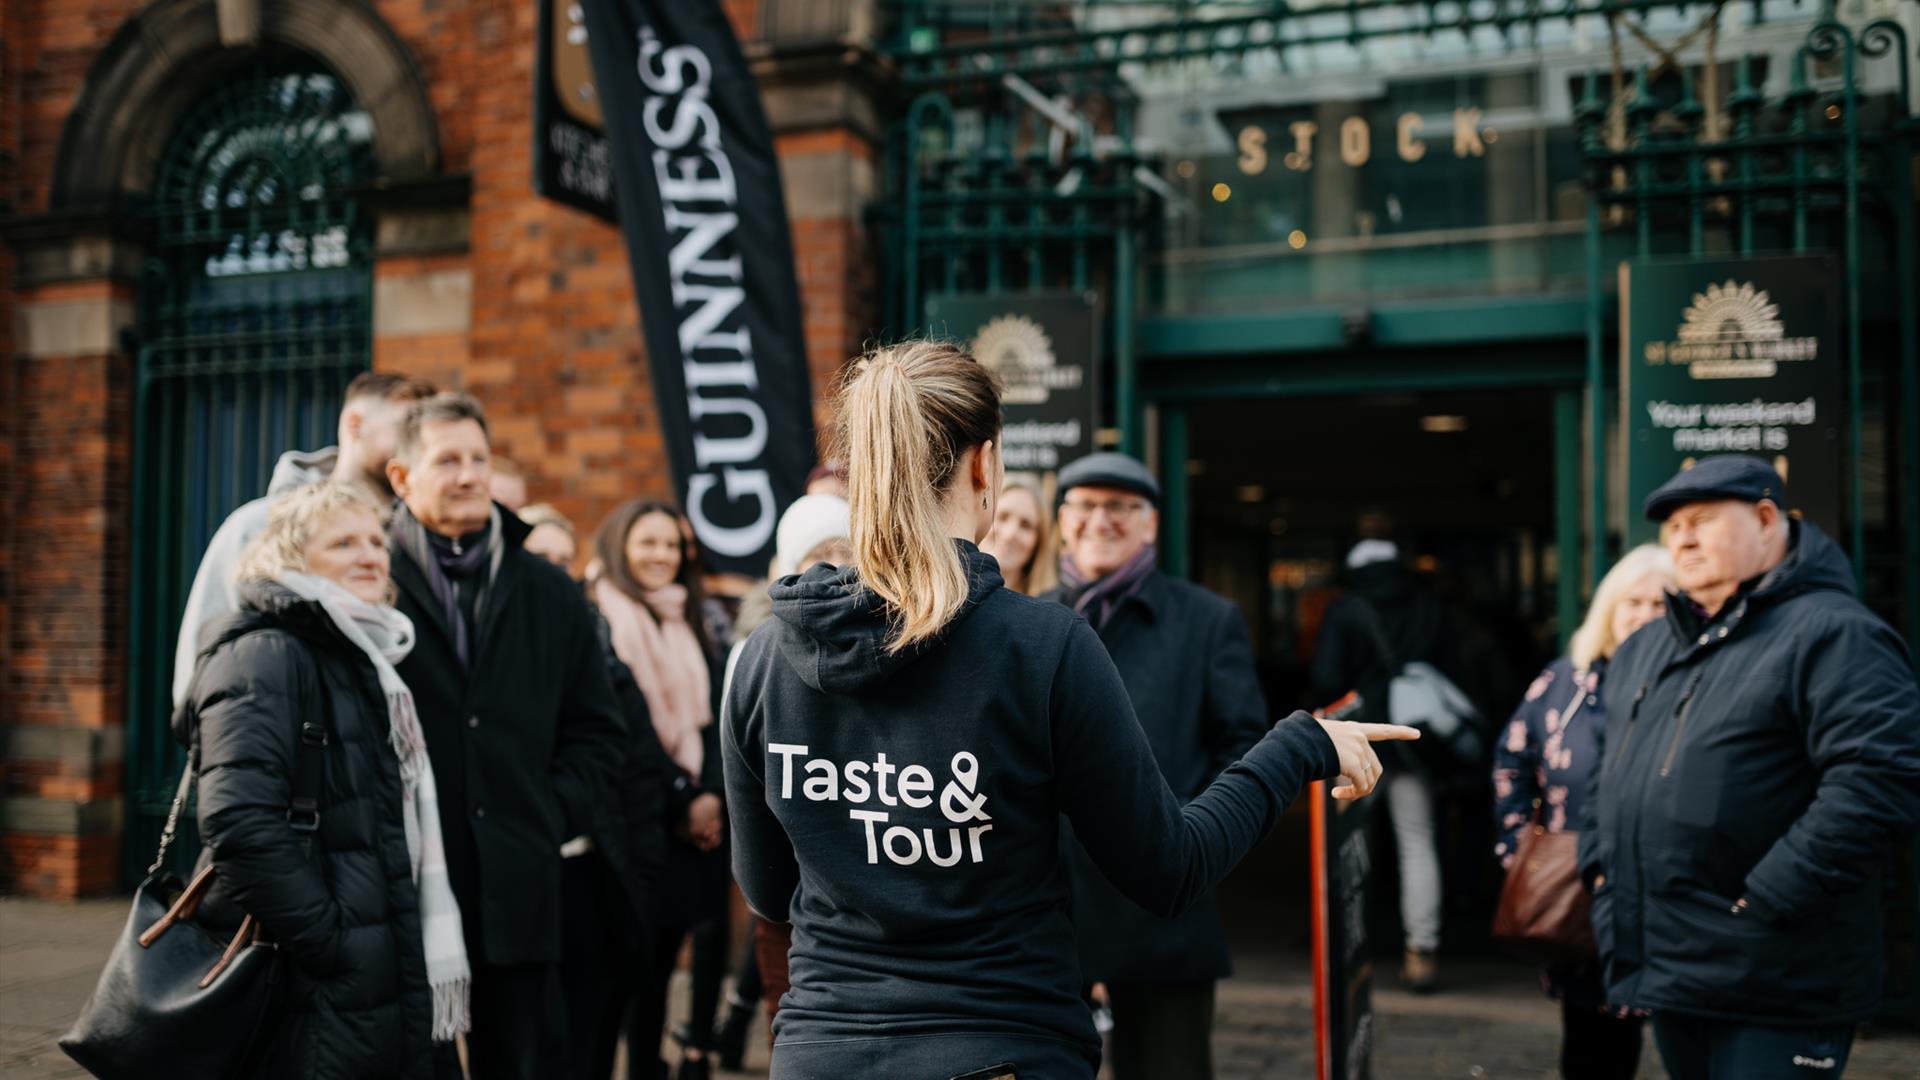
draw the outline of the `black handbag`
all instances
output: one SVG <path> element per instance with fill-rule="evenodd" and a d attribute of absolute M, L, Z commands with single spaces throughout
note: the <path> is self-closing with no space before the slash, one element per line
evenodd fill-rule
<path fill-rule="evenodd" d="M 288 975 L 286 959 L 252 915 L 245 915 L 234 933 L 214 932 L 194 919 L 213 882 L 217 868 L 209 861 L 183 888 L 177 876 L 160 870 L 196 773 L 197 748 L 189 757 L 161 836 L 158 855 L 135 893 L 128 920 L 87 1003 L 72 1029 L 59 1040 L 60 1049 L 101 1080 L 131 1080 L 165 1074 L 220 1080 L 241 1076 L 257 1066 L 279 1021 Z M 317 748 L 327 745 L 324 727 L 305 723 L 296 752 L 289 822 L 308 848 L 319 822 L 318 799 L 324 762 Z"/>

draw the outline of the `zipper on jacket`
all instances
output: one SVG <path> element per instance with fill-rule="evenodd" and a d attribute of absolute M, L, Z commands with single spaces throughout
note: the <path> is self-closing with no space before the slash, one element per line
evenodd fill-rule
<path fill-rule="evenodd" d="M 1697 672 L 1689 682 L 1683 693 L 1676 711 L 1675 731 L 1659 773 L 1661 777 L 1667 777 L 1674 762 L 1695 693 L 1704 675 L 1703 670 Z"/>

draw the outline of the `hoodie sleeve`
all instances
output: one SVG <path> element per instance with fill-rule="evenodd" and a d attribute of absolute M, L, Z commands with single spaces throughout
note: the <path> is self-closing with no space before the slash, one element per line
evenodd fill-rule
<path fill-rule="evenodd" d="M 300 721 L 323 695 L 304 645 L 284 633 L 251 633 L 210 654 L 189 708 L 197 717 L 198 763 L 197 821 L 221 881 L 243 909 L 257 917 L 303 969 L 318 977 L 334 970 L 343 916 L 326 881 L 287 822 Z"/>
<path fill-rule="evenodd" d="M 1819 778 L 1812 802 L 1747 876 L 1745 898 L 1766 917 L 1790 923 L 1815 915 L 1831 896 L 1862 889 L 1883 862 L 1891 842 L 1910 831 L 1920 812 L 1920 696 L 1904 646 L 1893 630 L 1878 619 L 1861 612 L 1807 634 L 1812 644 L 1802 655 L 1799 676 L 1807 754 Z"/>
<path fill-rule="evenodd" d="M 749 906 L 766 921 L 788 923 L 792 899 L 799 882 L 799 870 L 790 838 L 767 802 L 764 763 L 766 759 L 764 736 L 754 709 L 755 689 L 735 683 L 725 697 L 720 733 L 726 795 L 733 844 L 732 859 L 734 876 Z M 755 643 L 750 640 L 743 651 L 742 676 L 750 685 Z"/>
<path fill-rule="evenodd" d="M 267 511 L 266 500 L 254 500 L 236 509 L 214 534 L 201 558 L 189 591 L 176 642 L 171 700 L 176 708 L 185 704 L 197 660 L 201 630 L 214 620 L 239 610 L 238 589 L 232 578 L 246 545 L 265 525 Z"/>
<path fill-rule="evenodd" d="M 1309 781 L 1338 775 L 1338 757 L 1333 744 L 1310 716 L 1299 712 L 1272 728 L 1183 809 L 1169 788 L 1147 742 L 1120 677 L 1102 643 L 1088 624 L 1076 618 L 1071 624 L 1051 693 L 1052 745 L 1059 805 L 1098 868 L 1117 889 L 1150 912 L 1166 918 L 1178 914 L 1217 882 L 1273 827 L 1287 806 Z"/>

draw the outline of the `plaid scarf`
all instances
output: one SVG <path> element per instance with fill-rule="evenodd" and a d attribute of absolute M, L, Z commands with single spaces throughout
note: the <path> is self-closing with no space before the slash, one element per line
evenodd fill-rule
<path fill-rule="evenodd" d="M 462 916 L 450 883 L 433 771 L 412 694 L 394 667 L 409 654 L 415 643 L 413 623 L 392 606 L 368 604 L 332 581 L 309 574 L 285 571 L 274 580 L 300 596 L 318 603 L 346 639 L 361 650 L 375 670 L 388 705 L 389 743 L 397 759 L 402 785 L 401 811 L 411 867 L 418 894 L 421 932 L 433 1004 L 433 1040 L 445 1043 L 470 1029 L 469 995 L 471 971 L 465 947 Z"/>
<path fill-rule="evenodd" d="M 1146 545 L 1123 565 L 1103 577 L 1092 579 L 1080 569 L 1070 555 L 1062 554 L 1060 561 L 1060 577 L 1067 590 L 1067 600 L 1074 610 L 1085 616 L 1096 631 L 1100 631 L 1125 599 L 1135 596 L 1157 569 L 1157 549 L 1151 545 Z"/>
<path fill-rule="evenodd" d="M 505 554 L 499 506 L 492 507 L 484 542 L 442 549 L 403 502 L 393 517 L 390 533 L 394 548 L 410 556 L 423 573 L 440 607 L 461 664 L 470 665 L 473 649 L 469 642 L 468 627 L 459 607 L 460 590 L 477 587 L 480 591 L 474 602 L 474 627 L 481 627 L 489 595 Z M 475 578 L 484 558 L 487 571 L 476 585 L 468 579 Z"/>

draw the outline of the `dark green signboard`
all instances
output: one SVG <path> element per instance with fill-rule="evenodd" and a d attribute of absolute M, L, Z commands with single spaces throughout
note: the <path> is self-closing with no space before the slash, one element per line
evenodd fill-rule
<path fill-rule="evenodd" d="M 937 294 L 926 301 L 929 335 L 964 343 L 981 363 L 995 370 L 1003 382 L 1003 456 L 1008 470 L 1050 473 L 1092 451 L 1095 429 L 1098 307 L 1092 294 L 1056 293 Z"/>
<path fill-rule="evenodd" d="M 1626 462 L 1628 543 L 1652 539 L 1656 530 L 1638 511 L 1645 494 L 1697 459 L 1714 454 L 1743 453 L 1769 460 L 1787 481 L 1790 507 L 1833 535 L 1839 535 L 1845 462 L 1841 437 L 1846 422 L 1835 259 L 1823 256 L 1640 260 L 1621 264 L 1622 386 Z"/>

